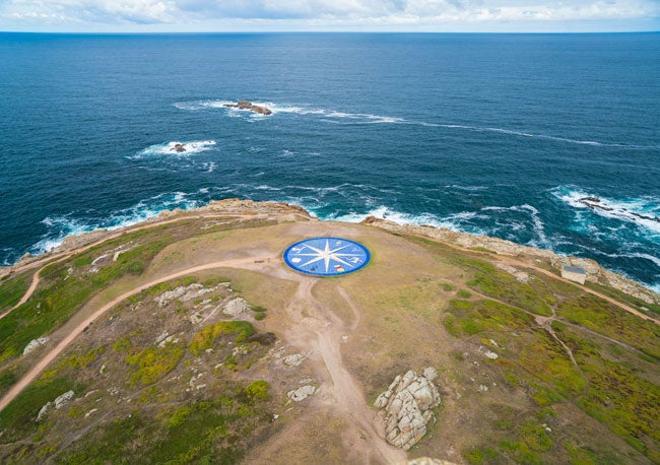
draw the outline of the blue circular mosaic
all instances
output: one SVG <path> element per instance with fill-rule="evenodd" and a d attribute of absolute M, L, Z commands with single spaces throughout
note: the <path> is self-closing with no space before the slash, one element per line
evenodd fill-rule
<path fill-rule="evenodd" d="M 357 242 L 341 238 L 331 237 L 318 237 L 304 240 L 293 244 L 286 249 L 283 255 L 284 260 L 288 266 L 297 271 L 307 274 L 319 276 L 337 276 L 354 272 L 364 267 L 370 261 L 370 254 L 367 248 Z"/>

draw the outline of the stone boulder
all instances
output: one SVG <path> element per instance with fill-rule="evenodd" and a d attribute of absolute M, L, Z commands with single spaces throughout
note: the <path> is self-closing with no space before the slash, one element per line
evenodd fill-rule
<path fill-rule="evenodd" d="M 298 388 L 294 390 L 287 392 L 287 396 L 294 402 L 300 402 L 304 400 L 310 396 L 314 395 L 317 390 L 315 386 L 310 385 L 306 385 Z"/>
<path fill-rule="evenodd" d="M 27 354 L 44 345 L 49 341 L 49 337 L 41 337 L 30 341 L 26 346 L 23 351 L 23 355 L 27 355 Z"/>
<path fill-rule="evenodd" d="M 250 309 L 249 305 L 246 300 L 240 297 L 236 297 L 225 304 L 223 308 L 223 313 L 228 316 L 235 318 L 244 317 L 249 315 Z"/>
<path fill-rule="evenodd" d="M 437 388 L 433 382 L 437 375 L 436 370 L 430 367 L 424 370 L 419 377 L 415 371 L 410 370 L 402 376 L 398 375 L 391 384 L 388 389 L 377 398 L 374 405 L 381 410 L 381 415 L 385 425 L 385 438 L 388 443 L 401 449 L 408 450 L 418 442 L 427 432 L 426 426 L 433 416 L 432 409 L 440 403 L 441 399 Z"/>

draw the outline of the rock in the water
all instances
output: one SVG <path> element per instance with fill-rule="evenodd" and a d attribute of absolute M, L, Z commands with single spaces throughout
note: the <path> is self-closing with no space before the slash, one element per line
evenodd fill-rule
<path fill-rule="evenodd" d="M 296 389 L 288 392 L 287 395 L 291 400 L 295 402 L 299 402 L 314 394 L 316 392 L 316 388 L 311 385 L 306 385 Z"/>
<path fill-rule="evenodd" d="M 49 341 L 49 337 L 40 337 L 29 342 L 25 348 L 24 347 L 23 355 L 26 355 L 34 350 L 39 347 L 44 345 Z"/>
<path fill-rule="evenodd" d="M 177 153 L 185 152 L 186 150 L 186 149 L 184 145 L 185 144 L 177 143 L 170 149 L 170 151 L 179 152 Z"/>
<path fill-rule="evenodd" d="M 241 110 L 245 110 L 253 112 L 259 114 L 263 115 L 268 116 L 272 114 L 272 110 L 264 106 L 253 104 L 251 101 L 241 100 L 236 103 L 231 103 L 225 104 L 225 107 L 238 109 Z"/>
<path fill-rule="evenodd" d="M 248 304 L 246 300 L 240 297 L 238 297 L 233 299 L 226 304 L 223 309 L 223 313 L 227 315 L 235 318 L 243 316 L 247 314 L 250 309 Z"/>
<path fill-rule="evenodd" d="M 432 380 L 438 375 L 434 368 L 428 367 L 419 377 L 414 371 L 410 370 L 402 376 L 397 376 L 388 389 L 375 400 L 375 407 L 382 409 L 382 413 L 385 424 L 385 433 L 387 442 L 393 446 L 408 450 L 420 440 L 426 433 L 426 425 L 433 416 L 432 409 L 440 403 L 440 395 Z"/>

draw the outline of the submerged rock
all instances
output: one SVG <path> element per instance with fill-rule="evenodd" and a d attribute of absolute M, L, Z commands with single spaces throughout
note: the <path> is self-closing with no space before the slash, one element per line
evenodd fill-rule
<path fill-rule="evenodd" d="M 398 375 L 386 391 L 377 398 L 374 405 L 382 410 L 382 414 L 385 425 L 385 438 L 388 443 L 396 447 L 408 450 L 418 442 L 427 432 L 426 426 L 434 414 L 431 409 L 440 404 L 440 395 L 433 381 L 437 375 L 436 370 L 430 367 L 425 369 L 422 375 L 418 376 L 414 371 L 410 370 L 402 376 Z"/>
<path fill-rule="evenodd" d="M 180 143 L 176 143 L 170 150 L 171 151 L 179 153 L 185 152 L 186 150 L 185 145 Z"/>

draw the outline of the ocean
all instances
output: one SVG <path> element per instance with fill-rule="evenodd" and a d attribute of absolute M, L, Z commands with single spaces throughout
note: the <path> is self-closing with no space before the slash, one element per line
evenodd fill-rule
<path fill-rule="evenodd" d="M 190 208 L 227 197 L 288 201 L 303 206 L 320 218 L 358 221 L 370 214 L 405 223 L 429 224 L 496 237 L 592 259 L 660 291 L 660 33 L 621 34 L 293 34 L 106 35 L 0 34 L 0 264 L 10 265 L 27 252 L 40 254 L 58 245 L 67 235 L 132 224 L 173 208 Z M 270 106 L 274 113 L 267 117 L 225 108 L 224 103 L 244 98 Z M 185 153 L 170 151 L 175 142 L 184 144 Z"/>

